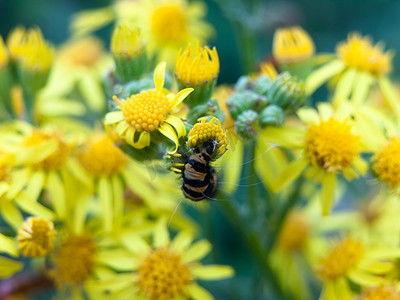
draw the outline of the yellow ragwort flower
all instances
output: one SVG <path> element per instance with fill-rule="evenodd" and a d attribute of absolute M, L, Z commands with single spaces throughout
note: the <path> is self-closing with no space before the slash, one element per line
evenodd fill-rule
<path fill-rule="evenodd" d="M 331 171 L 342 170 L 349 167 L 358 155 L 359 151 L 359 136 L 354 135 L 351 131 L 351 126 L 348 122 L 335 120 L 333 117 L 328 120 L 322 121 L 318 124 L 311 124 L 308 129 L 305 138 L 305 154 L 313 165 L 324 168 L 329 172 Z"/>
<path fill-rule="evenodd" d="M 372 45 L 372 40 L 368 37 L 363 37 L 357 33 L 353 33 L 348 35 L 347 41 L 340 43 L 337 47 L 337 53 L 340 59 L 344 61 L 349 67 L 369 72 L 374 75 L 379 76 L 384 75 L 390 72 L 392 68 L 392 59 L 394 54 L 392 51 L 384 52 L 382 44 Z"/>
<path fill-rule="evenodd" d="M 76 67 L 90 68 L 95 66 L 100 60 L 104 53 L 104 48 L 102 42 L 98 39 L 93 37 L 89 37 L 83 39 L 71 41 L 62 46 L 59 56 L 60 60 L 64 61 L 71 66 Z"/>
<path fill-rule="evenodd" d="M 82 235 L 71 235 L 60 245 L 52 257 L 52 260 L 54 264 L 54 268 L 51 273 L 53 279 L 58 287 L 62 287 L 66 285 L 71 285 L 83 283 L 89 276 L 93 269 L 95 262 L 96 248 L 96 244 L 90 236 Z"/>
<path fill-rule="evenodd" d="M 26 30 L 23 26 L 19 26 L 15 28 L 14 28 L 9 34 L 7 38 L 7 45 L 10 52 L 11 57 L 15 62 L 17 60 L 21 53 L 21 48 L 24 43 L 25 43 L 26 37 Z"/>
<path fill-rule="evenodd" d="M 104 123 L 107 125 L 115 125 L 118 136 L 127 143 L 138 149 L 141 149 L 150 145 L 151 139 L 151 132 L 158 131 L 170 140 L 174 142 L 176 151 L 179 143 L 178 139 L 186 134 L 185 127 L 181 119 L 171 114 L 176 108 L 193 90 L 192 88 L 183 89 L 175 95 L 168 93 L 163 89 L 165 77 L 165 63 L 161 63 L 155 68 L 154 77 L 155 89 L 149 89 L 133 95 L 123 100 L 118 99 L 115 95 L 113 99 L 118 103 L 118 110 L 107 114 Z"/>
<path fill-rule="evenodd" d="M 18 243 L 21 253 L 26 256 L 33 257 L 42 257 L 46 255 L 53 249 L 54 245 L 55 235 L 55 231 L 53 223 L 42 218 L 34 217 L 30 217 L 24 222 L 22 226 L 18 231 Z"/>
<path fill-rule="evenodd" d="M 227 148 L 229 141 L 227 136 L 223 129 L 219 120 L 213 117 L 209 123 L 205 122 L 207 121 L 204 117 L 200 123 L 196 123 L 190 131 L 188 135 L 188 146 L 191 148 L 195 148 L 199 143 L 203 143 L 209 141 L 213 143 L 217 151 L 217 155 L 220 156 L 224 154 Z"/>
<path fill-rule="evenodd" d="M 219 59 L 215 46 L 212 50 L 206 46 L 203 49 L 198 42 L 194 51 L 191 44 L 186 48 L 179 51 L 176 61 L 176 78 L 184 84 L 193 87 L 200 85 L 206 84 L 215 80 L 216 80 L 219 72 Z"/>
<path fill-rule="evenodd" d="M 284 223 L 279 235 L 278 243 L 280 247 L 289 252 L 293 252 L 297 251 L 302 250 L 306 243 L 310 235 L 310 230 L 309 225 L 304 215 L 299 212 L 294 211 L 288 215 Z"/>
<path fill-rule="evenodd" d="M 400 183 L 400 174 L 399 170 L 400 166 L 400 137 L 392 137 L 386 145 L 371 158 L 372 163 L 372 167 L 374 171 L 378 178 L 379 178 L 393 188 L 398 187 Z"/>
<path fill-rule="evenodd" d="M 118 26 L 114 29 L 111 41 L 111 51 L 114 56 L 123 57 L 130 57 L 134 55 L 137 55 L 143 52 L 145 48 L 145 42 L 138 28 L 133 28 L 127 24 L 123 24 Z"/>
<path fill-rule="evenodd" d="M 300 26 L 295 26 L 293 27 L 283 28 L 277 29 L 274 35 L 273 44 L 273 55 L 279 64 L 283 64 L 298 63 L 302 62 L 313 56 L 315 51 L 315 47 L 313 41 L 306 31 L 304 31 Z"/>
<path fill-rule="evenodd" d="M 273 80 L 277 77 L 278 73 L 274 65 L 270 62 L 264 62 L 260 64 L 260 74 L 266 76 L 272 80 Z"/>

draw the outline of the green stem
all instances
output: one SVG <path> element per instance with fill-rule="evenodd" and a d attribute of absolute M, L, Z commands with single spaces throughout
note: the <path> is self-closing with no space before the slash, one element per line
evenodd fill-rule
<path fill-rule="evenodd" d="M 247 146 L 247 163 L 245 175 L 248 176 L 247 185 L 247 200 L 249 204 L 250 210 L 250 215 L 253 221 L 257 219 L 257 198 L 256 181 L 257 177 L 256 176 L 254 163 L 255 151 L 256 142 L 254 141 L 250 141 Z"/>
<path fill-rule="evenodd" d="M 237 209 L 234 208 L 228 199 L 227 201 L 224 201 L 223 207 L 226 213 L 231 217 L 232 217 L 236 225 L 246 240 L 256 258 L 259 263 L 262 270 L 265 276 L 269 281 L 277 299 L 288 300 L 278 280 L 276 275 L 273 271 L 268 260 L 268 256 L 266 251 L 264 251 L 257 235 L 254 231 L 249 231 L 239 214 Z"/>

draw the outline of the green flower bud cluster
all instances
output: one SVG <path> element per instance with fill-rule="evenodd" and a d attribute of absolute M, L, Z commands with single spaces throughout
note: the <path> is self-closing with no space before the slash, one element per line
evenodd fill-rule
<path fill-rule="evenodd" d="M 254 138 L 258 130 L 267 126 L 280 126 L 283 122 L 286 115 L 294 111 L 305 103 L 306 97 L 303 83 L 288 73 L 281 73 L 274 80 L 262 75 L 254 80 L 247 76 L 244 76 L 239 79 L 235 87 L 236 91 L 230 98 L 227 103 L 228 109 L 231 116 L 235 121 L 236 131 L 245 138 Z"/>

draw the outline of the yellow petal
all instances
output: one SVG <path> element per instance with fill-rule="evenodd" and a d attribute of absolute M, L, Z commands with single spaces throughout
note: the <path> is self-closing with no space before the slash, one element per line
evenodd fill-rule
<path fill-rule="evenodd" d="M 165 76 L 166 62 L 162 62 L 158 64 L 154 72 L 154 82 L 156 90 L 161 92 L 163 89 L 165 78 Z"/>
<path fill-rule="evenodd" d="M 27 196 L 25 192 L 23 192 L 14 200 L 19 207 L 24 211 L 32 215 L 36 216 L 41 217 L 47 220 L 53 220 L 55 217 L 53 212 L 52 211 L 41 204 L 37 202 L 32 202 L 30 198 Z"/>
<path fill-rule="evenodd" d="M 272 127 L 267 127 L 260 133 L 260 138 L 265 144 L 269 143 L 273 143 L 285 148 L 299 148 L 303 145 L 304 141 L 304 136 L 305 130 L 302 128 L 285 126 L 287 127 L 279 127 L 279 128 L 270 126 Z"/>
<path fill-rule="evenodd" d="M 387 102 L 398 119 L 400 118 L 400 102 L 398 94 L 395 88 L 391 82 L 390 81 L 388 77 L 384 76 L 383 76 L 378 79 L 379 86 L 384 97 L 384 98 Z"/>
<path fill-rule="evenodd" d="M 166 118 L 165 122 L 166 122 L 172 126 L 176 131 L 178 134 L 178 138 L 182 137 L 186 135 L 186 129 L 184 124 L 182 120 L 179 118 L 172 115 L 170 115 Z"/>
<path fill-rule="evenodd" d="M 117 229 L 118 228 L 121 222 L 123 216 L 124 208 L 124 189 L 121 180 L 118 175 L 115 175 L 111 177 L 111 181 L 113 193 L 114 205 L 114 225 Z"/>
<path fill-rule="evenodd" d="M 12 256 L 16 256 L 18 255 L 18 251 L 17 246 L 16 239 L 11 237 L 6 236 L 0 233 L 0 252 L 5 253 L 6 253 Z"/>
<path fill-rule="evenodd" d="M 150 145 L 150 139 L 151 141 L 150 133 L 146 131 L 144 131 L 140 133 L 138 141 L 135 144 L 134 142 L 134 147 L 140 149 L 141 149 Z"/>
<path fill-rule="evenodd" d="M 97 77 L 87 71 L 80 79 L 78 83 L 79 90 L 86 101 L 88 105 L 93 111 L 98 112 L 102 111 L 105 107 L 106 101 L 103 90 L 101 85 L 101 81 Z"/>
<path fill-rule="evenodd" d="M 180 104 L 194 89 L 192 88 L 186 88 L 180 91 L 180 92 L 176 94 L 172 101 L 170 101 L 168 105 L 170 109 L 171 109 Z"/>
<path fill-rule="evenodd" d="M 362 286 L 375 286 L 380 284 L 384 282 L 384 279 L 381 277 L 373 275 L 370 274 L 360 270 L 352 270 L 348 275 L 349 278 L 356 283 Z"/>
<path fill-rule="evenodd" d="M 214 298 L 207 290 L 196 284 L 192 284 L 187 287 L 187 290 L 189 294 L 193 300 L 213 300 Z"/>
<path fill-rule="evenodd" d="M 36 202 L 43 188 L 45 181 L 46 174 L 42 171 L 36 171 L 32 176 L 26 188 L 26 193 L 27 197 L 29 197 L 32 202 Z"/>
<path fill-rule="evenodd" d="M 135 232 L 131 231 L 130 231 L 120 235 L 120 240 L 123 245 L 130 251 L 133 253 L 138 254 L 144 255 L 150 252 L 151 250 L 150 246 L 148 245 L 146 241 Z"/>
<path fill-rule="evenodd" d="M 373 76 L 368 72 L 366 71 L 359 71 L 359 76 L 356 85 L 355 85 L 351 99 L 351 102 L 355 105 L 361 105 L 366 99 L 370 90 L 372 84 L 374 80 Z"/>
<path fill-rule="evenodd" d="M 321 203 L 322 210 L 322 214 L 323 216 L 327 216 L 328 215 L 330 211 L 332 206 L 335 188 L 336 174 L 332 172 L 331 172 L 324 174 L 322 181 Z"/>
<path fill-rule="evenodd" d="M 195 266 L 191 268 L 193 275 L 197 278 L 201 280 L 218 280 L 228 278 L 234 276 L 234 271 L 232 267 L 229 266 L 215 265 L 200 266 L 202 265 L 198 266 Z"/>
<path fill-rule="evenodd" d="M 188 263 L 197 260 L 199 260 L 206 256 L 211 250 L 211 245 L 208 241 L 204 240 L 201 240 L 192 245 L 183 255 L 183 261 Z"/>
<path fill-rule="evenodd" d="M 234 192 L 238 186 L 242 169 L 242 162 L 243 158 L 244 146 L 243 142 L 236 138 L 236 142 L 234 148 L 236 149 L 229 149 L 220 159 L 220 164 L 218 164 L 222 167 L 223 173 L 223 177 L 224 183 L 223 187 L 225 191 L 229 194 Z M 264 144 L 262 143 L 257 143 L 257 146 Z M 259 153 L 256 153 L 257 158 L 259 155 Z"/>
<path fill-rule="evenodd" d="M 180 231 L 178 234 L 174 239 L 171 244 L 171 251 L 176 252 L 182 252 L 187 249 L 188 246 L 192 243 L 193 239 L 193 234 L 191 231 L 183 230 L 185 231 Z"/>
<path fill-rule="evenodd" d="M 118 271 L 132 271 L 134 268 L 134 259 L 132 255 L 124 251 L 118 250 L 111 250 L 107 251 L 99 251 L 99 253 L 97 253 L 96 260 L 101 263 L 114 269 Z"/>
<path fill-rule="evenodd" d="M 47 183 L 46 187 L 50 195 L 52 203 L 54 206 L 55 211 L 60 219 L 63 220 L 66 216 L 66 211 L 65 190 L 64 185 L 60 177 L 60 175 L 55 172 L 49 172 L 48 175 Z"/>
<path fill-rule="evenodd" d="M 173 128 L 172 126 L 167 123 L 164 122 L 158 129 L 158 131 L 169 139 L 174 142 L 175 146 L 174 150 L 172 151 L 168 151 L 168 153 L 172 154 L 176 152 L 179 144 L 179 142 L 177 134 Z"/>
<path fill-rule="evenodd" d="M 317 123 L 320 121 L 320 117 L 315 109 L 311 108 L 301 108 L 296 112 L 301 121 L 302 121 L 307 124 L 313 123 Z"/>
<path fill-rule="evenodd" d="M 15 261 L 7 258 L 1 257 L 0 258 L 0 278 L 6 278 L 10 277 L 15 273 L 21 270 L 23 266 L 24 265 L 20 262 Z"/>
<path fill-rule="evenodd" d="M 376 274 L 385 274 L 389 272 L 393 267 L 393 266 L 391 263 L 387 262 L 381 262 L 370 260 L 372 261 L 366 260 L 365 260 L 360 263 L 359 268 L 365 271 L 370 272 Z"/>
<path fill-rule="evenodd" d="M 112 188 L 109 179 L 105 177 L 100 177 L 98 183 L 98 195 L 100 199 L 101 211 L 103 219 L 104 224 L 103 224 L 106 231 L 110 232 L 112 228 L 113 218 L 113 197 Z"/>
<path fill-rule="evenodd" d="M 300 158 L 288 164 L 287 166 L 279 176 L 274 182 L 272 186 L 274 192 L 278 192 L 279 191 L 290 184 L 299 177 L 308 164 L 308 161 L 304 158 Z"/>
<path fill-rule="evenodd" d="M 9 224 L 16 229 L 18 229 L 21 225 L 23 221 L 23 218 L 21 213 L 17 207 L 11 202 L 4 199 L 0 199 L 0 208 L 1 214 L 5 221 Z"/>
<path fill-rule="evenodd" d="M 318 107 L 319 114 L 322 120 L 327 120 L 331 118 L 334 114 L 333 107 L 330 103 L 325 102 L 321 102 L 317 104 L 317 109 Z"/>
<path fill-rule="evenodd" d="M 154 245 L 157 249 L 158 248 L 166 247 L 170 242 L 169 231 L 168 233 L 167 225 L 165 219 L 161 218 L 157 225 L 155 229 L 154 236 Z"/>
<path fill-rule="evenodd" d="M 108 125 L 116 123 L 124 119 L 124 117 L 122 111 L 115 111 L 107 113 L 105 117 L 104 124 Z"/>
<path fill-rule="evenodd" d="M 45 141 L 40 144 L 41 145 L 35 146 L 34 146 L 24 149 L 24 151 L 19 151 L 15 156 L 15 164 L 26 164 L 27 162 L 31 163 L 35 163 L 39 162 L 43 160 L 56 151 L 58 145 L 57 141 L 53 140 L 48 140 L 50 141 Z"/>
<path fill-rule="evenodd" d="M 349 68 L 341 75 L 339 80 L 336 86 L 335 91 L 333 98 L 333 102 L 335 106 L 336 107 L 340 107 L 340 105 L 349 101 L 350 95 L 354 89 L 355 82 L 358 77 L 358 72 L 353 68 Z"/>
<path fill-rule="evenodd" d="M 329 80 L 329 79 L 337 74 L 339 74 L 345 68 L 345 64 L 340 60 L 339 59 L 331 61 L 331 62 L 324 65 L 318 69 L 312 72 L 307 78 L 305 82 L 305 86 L 306 94 L 310 95 L 325 82 Z"/>

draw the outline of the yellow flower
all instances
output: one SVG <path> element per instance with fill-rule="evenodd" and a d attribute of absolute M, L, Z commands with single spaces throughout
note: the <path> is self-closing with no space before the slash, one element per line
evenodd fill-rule
<path fill-rule="evenodd" d="M 47 86 L 47 93 L 54 97 L 54 95 L 60 96 L 66 98 L 73 89 L 76 87 L 91 110 L 98 112 L 104 110 L 106 106 L 106 101 L 102 84 L 102 80 L 105 73 L 112 65 L 112 61 L 110 56 L 106 54 L 103 43 L 98 39 L 94 37 L 88 37 L 69 41 L 62 45 Z"/>
<path fill-rule="evenodd" d="M 322 300 L 331 300 L 338 299 L 349 300 L 353 299 L 352 294 L 347 279 L 358 285 L 365 287 L 376 286 L 384 283 L 385 279 L 381 276 L 388 273 L 392 268 L 390 260 L 399 256 L 400 252 L 399 248 L 392 248 L 370 249 L 360 241 L 356 240 L 349 236 L 337 242 L 326 255 L 322 256 L 316 267 L 316 272 L 324 283 L 323 289 L 320 298 Z"/>
<path fill-rule="evenodd" d="M 90 11 L 82 12 L 75 16 L 72 25 L 73 31 L 77 34 L 85 34 L 101 27 L 114 20 L 128 22 L 139 28 L 148 44 L 147 48 L 150 56 L 157 56 L 157 62 L 166 61 L 170 64 L 173 63 L 180 48 L 184 47 L 189 43 L 194 43 L 198 41 L 203 45 L 209 37 L 214 31 L 212 27 L 202 19 L 206 12 L 206 8 L 203 2 L 190 3 L 186 0 L 175 0 L 171 1 L 161 0 L 141 0 L 136 2 L 120 1 L 116 1 L 115 6 Z"/>
<path fill-rule="evenodd" d="M 366 71 L 376 76 L 380 76 L 385 75 L 391 71 L 392 67 L 391 61 L 393 56 L 392 52 L 383 53 L 383 46 L 380 44 L 373 46 L 370 37 L 363 37 L 357 33 L 353 33 L 348 36 L 347 42 L 341 42 L 337 47 L 337 53 L 340 59 L 346 63 L 350 67 L 360 70 Z"/>
<path fill-rule="evenodd" d="M 276 69 L 274 65 L 270 62 L 263 62 L 265 63 L 261 63 L 260 66 L 261 74 L 266 76 L 272 80 L 274 80 L 277 76 L 278 74 Z"/>
<path fill-rule="evenodd" d="M 313 41 L 309 35 L 299 26 L 294 27 L 282 28 L 276 30 L 273 41 L 273 55 L 279 64 L 284 64 L 299 63 L 304 61 L 308 59 L 313 56 L 315 51 L 315 47 Z"/>
<path fill-rule="evenodd" d="M 18 232 L 18 243 L 21 253 L 26 256 L 31 257 L 42 257 L 48 254 L 52 250 L 54 246 L 55 232 L 53 223 L 42 218 L 30 217 L 24 222 Z"/>
<path fill-rule="evenodd" d="M 114 29 L 111 41 L 111 51 L 114 56 L 121 57 L 131 57 L 139 54 L 143 52 L 145 48 L 145 42 L 142 37 L 139 29 L 130 27 L 126 23 L 118 26 Z"/>
<path fill-rule="evenodd" d="M 296 127 L 267 128 L 263 135 L 264 140 L 279 144 L 284 147 L 286 147 L 303 150 L 303 155 L 290 163 L 273 183 L 272 188 L 275 191 L 279 191 L 299 177 L 307 167 L 306 177 L 313 177 L 322 184 L 322 193 L 321 197 L 322 211 L 323 215 L 327 215 L 331 209 L 335 188 L 336 176 L 340 171 L 349 179 L 360 176 L 357 174 L 364 174 L 367 170 L 367 166 L 360 156 L 361 145 L 360 140 L 360 135 L 356 133 L 357 127 L 351 123 L 349 118 L 339 113 L 334 113 L 331 106 L 325 103 L 320 103 L 319 107 L 319 114 L 314 110 L 310 108 L 305 108 L 298 111 L 299 118 L 309 126 L 306 130 Z"/>
<path fill-rule="evenodd" d="M 400 137 L 392 137 L 371 159 L 373 171 L 375 172 L 376 176 L 391 187 L 396 188 L 400 186 L 400 175 L 398 171 L 399 167 L 400 151 Z"/>
<path fill-rule="evenodd" d="M 25 29 L 18 27 L 13 35 L 13 32 L 10 37 L 10 50 L 13 58 L 17 59 L 21 63 L 23 67 L 35 73 L 44 73 L 48 72 L 53 61 L 54 53 L 54 47 L 45 41 L 39 28 L 35 28 L 25 31 Z"/>
<path fill-rule="evenodd" d="M 206 118 L 202 118 L 201 123 L 196 123 L 190 131 L 188 135 L 188 146 L 191 148 L 195 148 L 198 144 L 203 143 L 208 141 L 212 141 L 217 151 L 217 156 L 221 156 L 226 152 L 229 141 L 227 136 L 223 129 L 219 120 L 213 117 L 210 122 L 206 124 Z"/>
<path fill-rule="evenodd" d="M 186 231 L 181 231 L 171 242 L 165 220 L 160 220 L 153 234 L 153 242 L 150 246 L 144 239 L 137 237 L 133 238 L 125 243 L 131 254 L 122 259 L 131 261 L 130 268 L 132 272 L 123 274 L 115 274 L 111 280 L 97 282 L 98 288 L 110 293 L 111 297 L 114 293 L 117 295 L 125 295 L 131 299 L 157 299 L 161 300 L 174 299 L 201 299 L 203 300 L 214 299 L 210 293 L 196 283 L 196 279 L 203 280 L 219 280 L 233 276 L 233 269 L 228 266 L 211 265 L 205 266 L 201 265 L 198 260 L 204 257 L 211 249 L 211 245 L 205 240 L 200 240 L 192 245 L 193 235 Z M 156 282 L 153 278 L 157 278 Z"/>
<path fill-rule="evenodd" d="M 391 51 L 384 53 L 381 45 L 373 46 L 370 38 L 360 36 L 359 34 L 353 33 L 348 36 L 347 42 L 340 43 L 337 47 L 337 58 L 336 56 L 311 73 L 307 78 L 305 82 L 305 88 L 308 95 L 312 94 L 317 88 L 334 77 L 335 89 L 332 101 L 335 106 L 339 108 L 345 104 L 352 104 L 354 112 L 364 103 L 367 98 L 371 86 L 377 81 L 380 89 L 394 111 L 400 115 L 400 107 L 398 97 L 394 91 L 394 88 L 387 76 L 392 67 L 391 62 L 393 55 Z"/>
<path fill-rule="evenodd" d="M 116 131 L 120 139 L 138 149 L 141 149 L 150 145 L 152 132 L 157 131 L 175 143 L 175 152 L 179 143 L 178 139 L 186 134 L 185 126 L 181 120 L 170 113 L 175 112 L 176 108 L 193 90 L 192 88 L 183 89 L 177 94 L 168 93 L 163 89 L 165 76 L 165 63 L 160 63 L 155 70 L 154 77 L 155 89 L 151 89 L 143 91 L 138 94 L 132 95 L 126 99 L 121 100 L 114 96 L 114 100 L 118 103 L 118 110 L 107 114 L 104 123 L 107 125 L 112 125 L 116 126 Z"/>
<path fill-rule="evenodd" d="M 195 50 L 193 50 L 191 44 L 186 48 L 179 51 L 176 61 L 176 67 L 175 72 L 177 79 L 185 85 L 193 87 L 209 83 L 216 80 L 219 72 L 219 59 L 215 46 L 212 50 L 206 46 L 203 49 L 198 42 Z"/>

